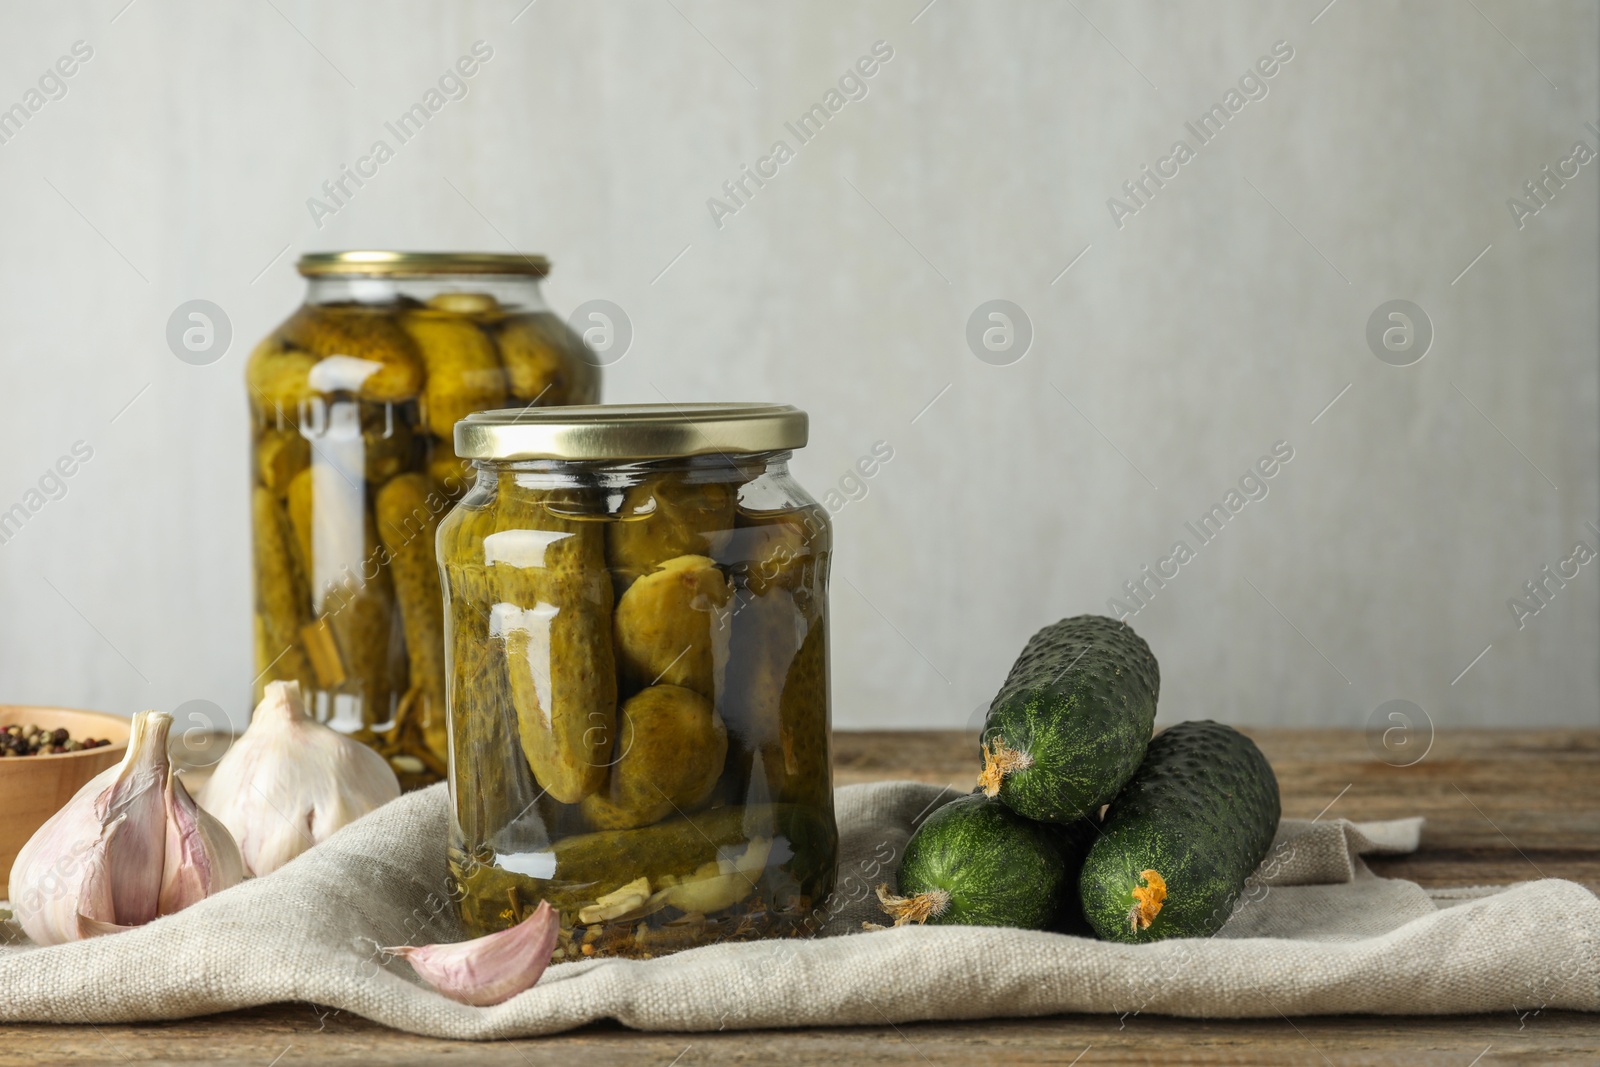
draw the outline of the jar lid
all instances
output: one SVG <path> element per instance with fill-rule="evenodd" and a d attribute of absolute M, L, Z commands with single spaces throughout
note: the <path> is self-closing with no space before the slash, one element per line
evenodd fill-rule
<path fill-rule="evenodd" d="M 307 253 L 300 257 L 296 269 L 305 277 L 358 276 L 405 277 L 454 274 L 547 276 L 550 266 L 548 259 L 540 255 L 502 254 L 462 252 L 409 252 L 362 250 L 358 251 Z"/>
<path fill-rule="evenodd" d="M 756 403 L 697 403 L 681 404 L 594 405 L 496 410 L 474 413 L 454 425 L 455 453 L 465 459 L 500 460 L 619 460 L 665 458 L 710 454 L 746 454 L 793 450 L 807 444 L 808 415 L 791 405 Z"/>

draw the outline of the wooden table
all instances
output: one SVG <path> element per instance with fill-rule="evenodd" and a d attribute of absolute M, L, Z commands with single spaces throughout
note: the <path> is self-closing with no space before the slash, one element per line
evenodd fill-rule
<path fill-rule="evenodd" d="M 0 1064 L 69 1061 L 94 1064 L 236 1061 L 288 1067 L 316 1063 L 573 1065 L 610 1064 L 804 1063 L 933 1064 L 979 1062 L 1080 1064 L 1084 1067 L 1150 1063 L 1329 1064 L 1382 1063 L 1479 1067 L 1502 1063 L 1600 1063 L 1600 1016 L 1552 1012 L 1455 1017 L 1340 1017 L 1204 1022 L 1149 1017 L 1070 1016 L 986 1022 L 678 1035 L 639 1033 L 604 1023 L 556 1037 L 481 1045 L 417 1038 L 311 1004 L 285 1004 L 180 1022 L 100 1027 L 0 1026 Z M 1250 730 L 1278 771 L 1286 816 L 1370 819 L 1422 814 L 1428 819 L 1419 853 L 1372 863 L 1379 874 L 1436 886 L 1502 883 L 1542 877 L 1566 877 L 1600 890 L 1600 730 L 1442 731 L 1425 759 L 1408 768 L 1378 762 L 1362 734 L 1355 731 Z M 976 740 L 966 733 L 840 733 L 835 740 L 838 784 L 902 777 L 965 787 L 974 777 Z"/>

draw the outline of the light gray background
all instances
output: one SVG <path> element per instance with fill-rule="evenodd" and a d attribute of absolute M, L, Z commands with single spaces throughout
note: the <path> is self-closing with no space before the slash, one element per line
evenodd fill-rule
<path fill-rule="evenodd" d="M 7 7 L 0 14 L 0 105 L 10 105 L 79 38 L 95 55 L 0 153 L 0 509 L 14 502 L 80 438 L 95 456 L 0 552 L 0 699 L 130 711 L 209 699 L 243 724 L 251 672 L 244 357 L 300 299 L 299 252 L 358 247 L 543 251 L 556 262 L 546 295 L 560 311 L 600 297 L 626 308 L 637 337 L 605 382 L 608 400 L 774 399 L 810 410 L 813 441 L 794 466 L 819 497 L 880 439 L 895 457 L 837 517 L 833 644 L 835 723 L 843 727 L 958 727 L 989 700 L 1027 635 L 1061 615 L 1100 611 L 1279 439 L 1295 458 L 1133 621 L 1161 658 L 1164 720 L 1206 715 L 1241 723 L 1360 725 L 1387 699 L 1413 700 L 1439 724 L 1595 724 L 1600 718 L 1600 563 L 1591 563 L 1521 630 L 1506 601 L 1581 539 L 1599 548 L 1597 500 L 1597 161 L 1519 231 L 1505 201 L 1580 140 L 1597 148 L 1597 6 L 1558 2 L 1122 4 L 956 0 L 754 5 L 698 1 L 216 4 L 111 1 Z M 495 49 L 483 71 L 321 229 L 305 207 L 323 180 L 353 162 L 478 39 Z M 1280 39 L 1295 57 L 1142 211 L 1115 227 L 1106 203 Z M 719 230 L 705 201 L 761 155 L 879 39 L 895 50 L 868 88 Z M 1380 363 L 1364 341 L 1368 314 L 1395 297 L 1417 302 L 1436 331 L 1427 358 L 1404 369 Z M 210 367 L 180 363 L 163 340 L 169 313 L 195 297 L 216 301 L 232 319 L 233 347 Z M 1033 347 L 1013 366 L 981 363 L 963 339 L 972 309 L 996 297 L 1016 302 L 1033 322 Z"/>

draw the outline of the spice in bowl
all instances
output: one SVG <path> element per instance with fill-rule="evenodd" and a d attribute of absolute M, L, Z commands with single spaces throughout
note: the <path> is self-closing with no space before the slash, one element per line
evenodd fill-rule
<path fill-rule="evenodd" d="M 33 725 L 10 724 L 0 728 L 0 758 L 78 752 L 111 744 L 111 740 L 90 738 L 76 739 L 71 737 L 68 730 L 61 728 L 49 730 Z"/>

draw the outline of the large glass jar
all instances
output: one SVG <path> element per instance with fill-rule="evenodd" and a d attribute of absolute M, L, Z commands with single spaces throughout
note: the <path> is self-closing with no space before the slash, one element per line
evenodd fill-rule
<path fill-rule="evenodd" d="M 598 360 L 542 300 L 538 286 L 549 265 L 542 257 L 476 254 L 348 252 L 305 255 L 298 264 L 309 285 L 304 305 L 255 348 L 246 365 L 252 428 L 252 516 L 255 576 L 256 700 L 271 679 L 298 679 L 316 716 L 382 751 L 408 789 L 445 777 L 447 759 L 443 625 L 433 538 L 438 520 L 474 477 L 452 448 L 453 424 L 473 411 L 520 405 L 590 404 L 598 400 Z"/>
<path fill-rule="evenodd" d="M 793 407 L 759 404 L 591 406 L 473 414 L 456 428 L 456 451 L 478 467 L 478 480 L 437 529 L 444 578 L 453 819 L 449 861 L 460 918 L 474 936 L 507 928 L 545 899 L 562 913 L 557 959 L 609 955 L 647 957 L 720 940 L 789 936 L 811 931 L 833 886 L 838 849 L 831 788 L 826 592 L 832 540 L 827 513 L 789 476 L 787 459 L 807 438 L 807 416 Z"/>

